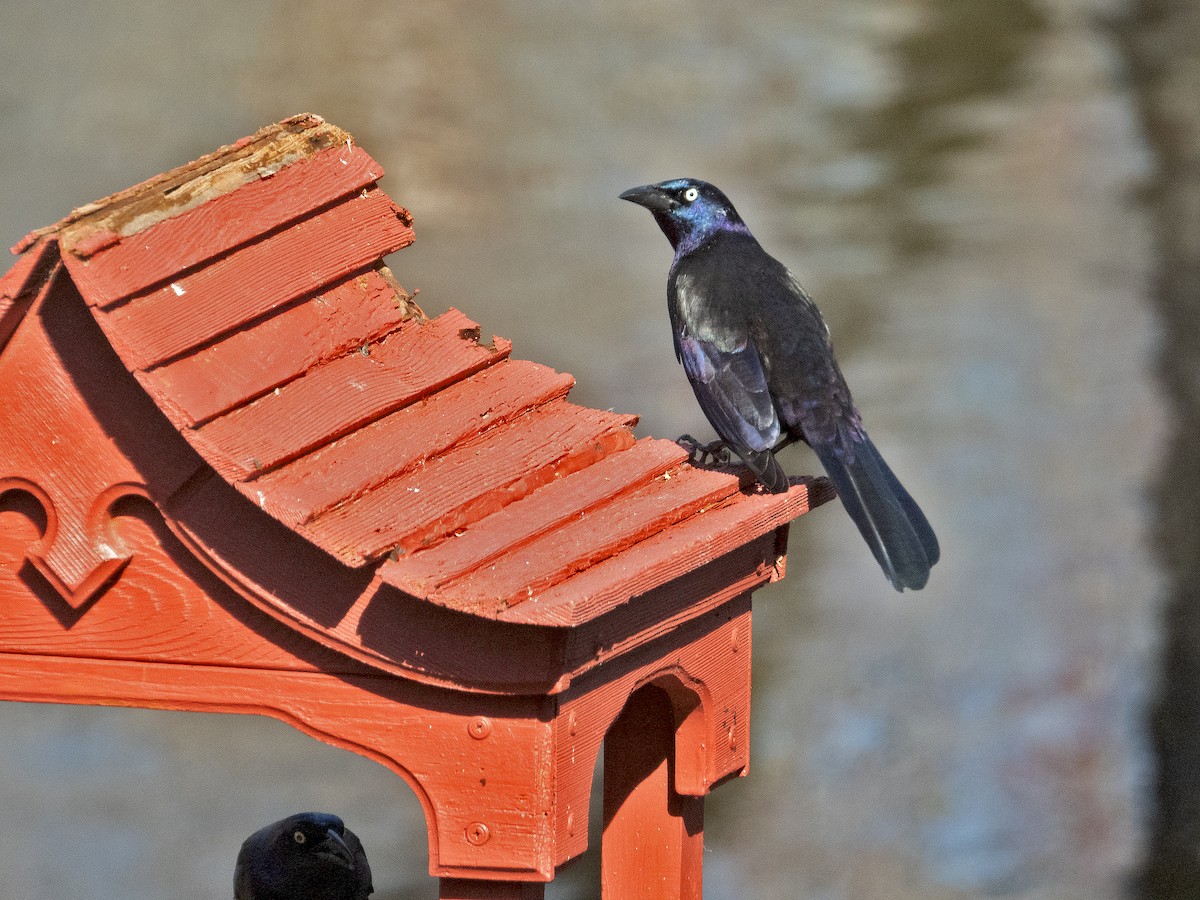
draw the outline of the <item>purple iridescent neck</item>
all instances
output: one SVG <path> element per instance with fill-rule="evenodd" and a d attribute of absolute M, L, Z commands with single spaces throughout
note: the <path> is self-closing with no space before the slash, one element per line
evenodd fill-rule
<path fill-rule="evenodd" d="M 747 226 L 739 219 L 732 220 L 721 220 L 710 223 L 706 223 L 706 227 L 696 227 L 688 229 L 681 235 L 679 241 L 672 241 L 675 248 L 675 259 L 677 260 L 696 250 L 719 234 L 740 234 L 749 236 L 750 232 Z"/>

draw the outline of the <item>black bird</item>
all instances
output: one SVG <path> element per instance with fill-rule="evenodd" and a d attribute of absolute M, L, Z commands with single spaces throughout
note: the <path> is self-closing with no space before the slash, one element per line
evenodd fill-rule
<path fill-rule="evenodd" d="M 371 873 L 362 844 L 337 815 L 307 812 L 291 816 L 256 831 L 243 844 L 237 858 L 234 879 L 235 900 L 366 900 L 373 891 Z"/>
<path fill-rule="evenodd" d="M 805 440 L 818 456 L 848 511 L 889 580 L 897 590 L 922 588 L 940 554 L 938 541 L 924 514 L 891 471 L 867 435 L 835 358 L 828 330 L 816 306 L 785 266 L 765 252 L 724 194 L 713 185 L 696 179 L 677 179 L 627 190 L 619 197 L 649 209 L 676 252 L 668 278 L 668 306 L 677 358 L 683 365 L 701 408 L 723 442 L 746 463 L 770 492 L 785 492 L 790 485 L 774 454 L 796 440 Z M 712 453 L 713 447 L 697 448 L 692 441 L 693 452 Z"/>

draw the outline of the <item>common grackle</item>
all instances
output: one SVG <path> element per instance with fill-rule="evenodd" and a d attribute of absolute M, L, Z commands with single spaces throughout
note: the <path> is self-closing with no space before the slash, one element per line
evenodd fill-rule
<path fill-rule="evenodd" d="M 798 439 L 812 446 L 879 565 L 897 590 L 923 588 L 940 554 L 937 538 L 921 510 L 891 471 L 867 435 L 835 358 L 828 330 L 816 306 L 785 266 L 764 251 L 725 195 L 713 185 L 696 179 L 679 179 L 628 189 L 619 197 L 649 209 L 676 252 L 668 276 L 668 306 L 676 352 L 706 416 L 726 446 L 734 450 L 770 492 L 785 492 L 790 485 L 774 453 Z M 691 443 L 693 452 L 712 453 Z"/>
<path fill-rule="evenodd" d="M 234 880 L 235 900 L 366 900 L 373 891 L 371 873 L 361 842 L 339 817 L 330 814 L 308 812 L 294 815 L 262 828 L 245 840 L 237 857 Z"/>

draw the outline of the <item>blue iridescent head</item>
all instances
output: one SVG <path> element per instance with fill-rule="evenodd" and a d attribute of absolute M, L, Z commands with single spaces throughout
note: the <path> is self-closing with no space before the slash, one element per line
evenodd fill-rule
<path fill-rule="evenodd" d="M 645 207 L 650 211 L 678 254 L 688 252 L 719 231 L 747 231 L 746 226 L 725 194 L 710 183 L 696 179 L 682 178 L 633 188 L 621 194 L 621 198 Z"/>

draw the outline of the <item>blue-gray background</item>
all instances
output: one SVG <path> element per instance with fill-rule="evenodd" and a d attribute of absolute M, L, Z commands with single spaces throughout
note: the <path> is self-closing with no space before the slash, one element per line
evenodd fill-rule
<path fill-rule="evenodd" d="M 1164 582 L 1148 539 L 1156 516 L 1149 489 L 1171 424 L 1155 378 L 1154 219 L 1146 198 L 1156 161 L 1113 21 L 1132 13 L 1123 0 L 787 0 L 720 5 L 676 0 L 598 4 L 429 2 L 91 3 L 0 4 L 0 243 L 295 112 L 313 111 L 350 131 L 388 170 L 382 187 L 414 213 L 418 242 L 389 261 L 430 314 L 455 305 L 514 343 L 514 354 L 573 372 L 578 402 L 642 414 L 641 435 L 710 434 L 672 355 L 663 296 L 670 248 L 646 213 L 615 198 L 627 186 L 687 174 L 721 184 L 768 249 L 788 263 L 821 304 L 872 436 L 938 528 L 944 556 L 925 592 L 892 592 L 840 508 L 830 505 L 793 525 L 788 579 L 756 594 L 751 777 L 719 788 L 706 807 L 705 891 L 713 898 L 1120 898 L 1146 851 L 1154 761 L 1147 723 L 1155 688 Z M 435 897 L 417 801 L 387 770 L 261 718 L 0 704 L 0 896 L 16 898 L 228 898 L 239 841 L 261 824 L 305 807 L 341 813 L 367 844 L 381 900 Z M 586 861 L 549 889 L 550 898 L 597 896 Z M 815 459 L 802 447 L 784 457 L 792 473 L 815 472 Z"/>

